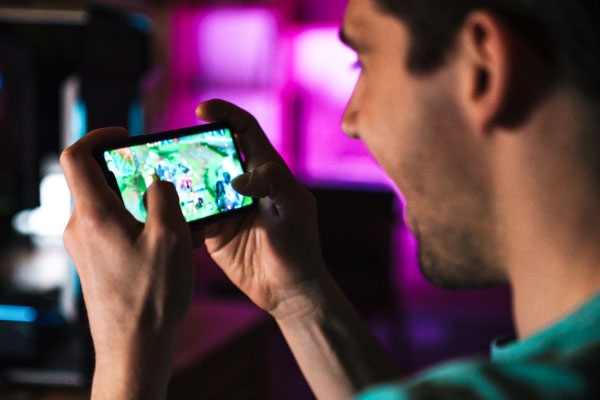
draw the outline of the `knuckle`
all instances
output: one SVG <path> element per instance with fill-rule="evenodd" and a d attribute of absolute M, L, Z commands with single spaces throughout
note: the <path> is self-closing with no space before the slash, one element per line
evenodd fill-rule
<path fill-rule="evenodd" d="M 79 145 L 76 143 L 69 147 L 64 150 L 61 154 L 59 159 L 61 167 L 67 175 L 69 171 L 76 170 L 77 166 L 76 165 L 81 163 L 82 159 L 82 152 Z"/>
<path fill-rule="evenodd" d="M 156 196 L 165 196 L 171 201 L 175 201 L 178 197 L 174 196 L 178 196 L 177 192 L 173 183 L 168 181 L 157 181 L 153 182 L 147 190 L 147 196 L 152 196 L 153 198 Z"/>
<path fill-rule="evenodd" d="M 272 176 L 281 176 L 283 171 L 283 170 L 279 164 L 274 161 L 267 161 L 261 168 L 265 175 Z"/>
<path fill-rule="evenodd" d="M 264 165 L 265 168 L 274 169 L 281 169 L 280 165 L 276 162 L 271 160 L 272 161 L 267 161 Z"/>
<path fill-rule="evenodd" d="M 152 236 L 152 242 L 155 247 L 157 245 L 169 249 L 177 248 L 183 241 L 183 236 L 181 232 L 177 229 L 168 225 L 164 225 L 158 228 L 160 229 L 155 229 Z"/>
<path fill-rule="evenodd" d="M 244 110 L 240 109 L 240 111 L 244 120 L 245 124 L 249 127 L 259 127 L 260 125 L 258 121 L 255 116 Z"/>
<path fill-rule="evenodd" d="M 73 227 L 71 222 L 69 222 L 63 232 L 62 239 L 64 244 L 67 249 L 68 250 L 69 250 L 73 235 Z"/>
<path fill-rule="evenodd" d="M 154 183 L 158 186 L 163 193 L 167 193 L 171 195 L 173 194 L 177 194 L 177 192 L 173 183 L 169 181 L 159 181 Z"/>
<path fill-rule="evenodd" d="M 60 156 L 60 163 L 63 169 L 67 169 L 73 162 L 75 157 L 75 152 L 73 148 L 73 146 L 71 146 L 62 151 L 61 155 Z"/>
<path fill-rule="evenodd" d="M 239 122 L 239 130 L 243 132 L 243 131 L 247 131 L 251 129 L 260 128 L 258 121 L 253 115 L 243 109 L 234 106 L 231 112 L 231 117 Z"/>
<path fill-rule="evenodd" d="M 69 220 L 63 232 L 62 239 L 64 245 L 66 250 L 72 255 L 73 251 L 75 248 L 74 244 L 78 237 L 77 230 L 77 220 L 74 215 L 73 215 Z"/>
<path fill-rule="evenodd" d="M 78 225 L 86 232 L 97 231 L 103 229 L 107 221 L 110 219 L 111 215 L 110 211 L 102 207 L 94 206 L 88 206 L 84 211 L 79 213 L 78 218 Z"/>
<path fill-rule="evenodd" d="M 98 223 L 98 218 L 97 218 L 90 213 L 85 213 L 79 217 L 79 225 L 82 229 L 84 232 L 95 231 L 97 228 L 99 224 Z"/>

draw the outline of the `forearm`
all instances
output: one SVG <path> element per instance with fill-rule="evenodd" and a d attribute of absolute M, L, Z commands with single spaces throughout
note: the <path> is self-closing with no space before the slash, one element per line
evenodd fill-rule
<path fill-rule="evenodd" d="M 166 398 L 168 385 L 170 378 L 173 353 L 173 342 L 172 338 L 164 339 L 151 339 L 141 336 L 137 342 L 128 347 L 128 351 L 123 354 L 97 354 L 92 389 L 91 400 L 136 400 L 140 399 L 157 400 L 162 400 Z"/>
<path fill-rule="evenodd" d="M 315 289 L 311 300 L 296 299 L 291 307 L 295 310 L 285 317 L 275 318 L 315 396 L 319 399 L 349 399 L 359 391 L 372 384 L 388 380 L 398 379 L 399 375 L 397 368 L 371 334 L 352 306 L 327 274 L 321 283 L 321 289 Z"/>

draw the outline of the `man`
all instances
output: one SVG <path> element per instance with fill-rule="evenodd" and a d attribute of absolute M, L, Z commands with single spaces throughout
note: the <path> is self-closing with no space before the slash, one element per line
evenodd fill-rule
<path fill-rule="evenodd" d="M 516 338 L 507 343 L 495 343 L 490 361 L 452 363 L 429 371 L 413 381 L 398 382 L 398 372 L 381 350 L 325 270 L 319 247 L 313 197 L 296 182 L 251 115 L 223 101 L 210 101 L 197 106 L 198 118 L 232 124 L 251 171 L 232 182 L 239 193 L 263 198 L 256 213 L 220 223 L 192 236 L 178 209 L 176 192 L 169 183 L 155 182 L 146 193 L 148 219 L 145 226 L 134 220 L 106 184 L 90 153 L 97 142 L 126 135 L 123 129 L 109 128 L 93 132 L 64 152 L 61 161 L 75 200 L 73 215 L 63 238 L 79 270 L 97 356 L 92 398 L 128 399 L 165 397 L 175 331 L 189 303 L 192 283 L 192 246 L 206 245 L 213 258 L 237 286 L 277 321 L 315 395 L 320 399 L 347 399 L 375 384 L 393 382 L 364 391 L 358 399 L 501 399 L 598 398 L 600 355 L 600 191 L 598 147 L 600 80 L 599 6 L 590 1 L 482 0 L 350 0 L 340 37 L 356 50 L 363 70 L 342 122 L 346 133 L 363 141 L 406 196 L 408 224 L 419 239 L 422 271 L 436 284 L 448 287 L 480 287 L 509 281 L 513 289 Z"/>

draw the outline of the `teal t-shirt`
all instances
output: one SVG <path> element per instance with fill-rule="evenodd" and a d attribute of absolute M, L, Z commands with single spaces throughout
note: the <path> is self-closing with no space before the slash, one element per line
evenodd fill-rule
<path fill-rule="evenodd" d="M 600 399 L 600 294 L 569 316 L 541 332 L 521 341 L 501 340 L 492 343 L 491 360 L 479 361 L 475 360 L 454 362 L 431 369 L 411 381 L 373 387 L 356 397 L 356 400 L 386 400 L 455 399 L 465 400 L 478 399 L 500 400 L 515 399 L 539 400 L 562 399 Z"/>

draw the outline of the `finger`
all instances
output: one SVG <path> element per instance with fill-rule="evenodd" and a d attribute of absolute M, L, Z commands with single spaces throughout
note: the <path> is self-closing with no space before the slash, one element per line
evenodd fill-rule
<path fill-rule="evenodd" d="M 179 203 L 179 197 L 173 184 L 167 181 L 158 181 L 151 184 L 145 194 L 147 214 L 145 230 L 156 233 L 166 231 L 189 234 L 189 228 L 182 213 Z"/>
<path fill-rule="evenodd" d="M 236 191 L 243 195 L 258 198 L 268 197 L 272 200 L 279 211 L 281 212 L 288 208 L 295 207 L 301 205 L 308 200 L 310 193 L 298 183 L 289 170 L 274 162 L 269 162 L 245 174 L 241 175 L 232 181 L 232 185 Z"/>
<path fill-rule="evenodd" d="M 199 119 L 210 122 L 220 122 L 224 123 L 232 128 L 236 134 L 240 146 L 247 160 L 247 164 L 250 169 L 268 162 L 276 162 L 287 169 L 286 164 L 271 144 L 256 120 L 251 114 L 232 104 L 222 100 L 215 99 L 200 104 L 196 109 L 196 114 Z"/>
<path fill-rule="evenodd" d="M 93 149 L 99 144 L 128 136 L 127 131 L 122 128 L 112 127 L 95 130 L 89 133 L 67 149 L 62 152 L 60 160 L 61 165 L 71 192 L 76 203 L 93 203 L 95 207 L 101 206 L 107 202 L 113 202 L 119 200 L 115 193 L 108 185 L 100 167 L 93 155 Z"/>

